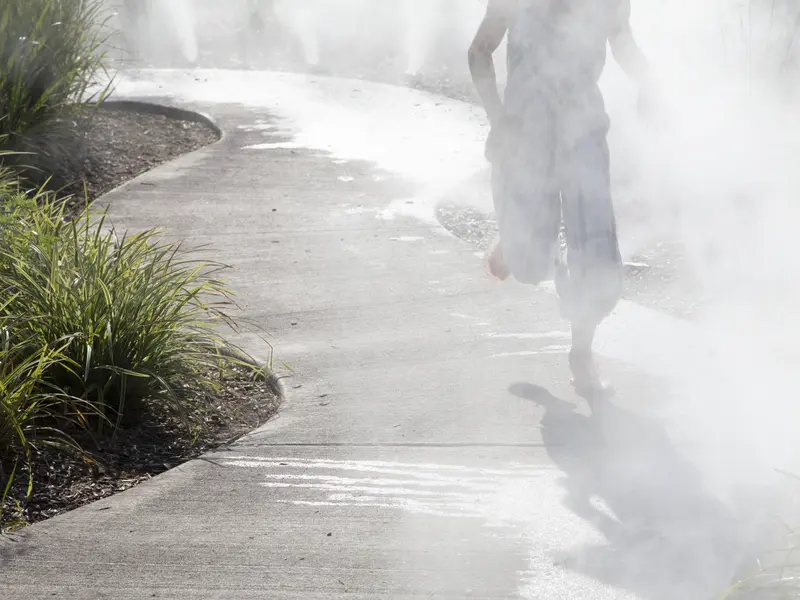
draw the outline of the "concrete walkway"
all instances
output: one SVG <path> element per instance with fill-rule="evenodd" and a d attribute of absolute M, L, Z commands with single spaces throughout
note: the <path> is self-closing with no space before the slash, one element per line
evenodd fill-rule
<path fill-rule="evenodd" d="M 233 266 L 229 279 L 247 318 L 267 332 L 278 356 L 297 372 L 286 384 L 290 395 L 279 418 L 228 449 L 182 466 L 133 489 L 33 527 L 0 549 L 0 596 L 5 600 L 43 598 L 319 599 L 516 598 L 539 599 L 704 599 L 725 583 L 740 560 L 740 525 L 685 454 L 699 438 L 688 433 L 681 442 L 666 430 L 682 413 L 671 382 L 698 358 L 687 324 L 623 302 L 599 340 L 604 366 L 620 390 L 601 427 L 569 389 L 565 357 L 569 337 L 550 290 L 489 282 L 474 249 L 445 233 L 432 218 L 436 199 L 482 168 L 483 124 L 474 108 L 413 91 L 357 82 L 263 73 L 143 72 L 121 83 L 119 94 L 188 106 L 210 113 L 227 133 L 221 142 L 139 177 L 108 196 L 115 227 L 138 229 L 157 225 L 193 244 L 210 244 L 209 256 Z M 237 339 L 255 354 L 267 351 L 256 332 Z"/>

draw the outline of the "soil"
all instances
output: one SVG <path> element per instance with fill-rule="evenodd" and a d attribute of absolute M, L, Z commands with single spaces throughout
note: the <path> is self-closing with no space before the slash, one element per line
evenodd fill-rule
<path fill-rule="evenodd" d="M 175 119 L 166 116 L 112 107 L 103 107 L 93 117 L 92 124 L 86 136 L 82 172 L 73 174 L 72 183 L 63 189 L 65 193 L 73 195 L 79 200 L 84 199 L 84 182 L 88 201 L 93 201 L 103 194 L 131 179 L 161 164 L 217 141 L 218 133 L 206 123 Z"/>
<path fill-rule="evenodd" d="M 135 426 L 119 432 L 115 438 L 93 443 L 85 436 L 73 436 L 77 443 L 86 451 L 82 453 L 43 446 L 34 452 L 31 470 L 17 472 L 6 500 L 2 525 L 9 530 L 47 519 L 127 489 L 198 456 L 207 451 L 227 444 L 262 425 L 275 416 L 280 404 L 279 398 L 264 378 L 256 378 L 243 368 L 237 367 L 220 381 L 220 390 L 194 391 L 193 404 L 196 408 L 182 419 L 162 411 L 154 410 Z M 32 475 L 33 487 L 29 501 L 25 503 L 29 475 Z"/>

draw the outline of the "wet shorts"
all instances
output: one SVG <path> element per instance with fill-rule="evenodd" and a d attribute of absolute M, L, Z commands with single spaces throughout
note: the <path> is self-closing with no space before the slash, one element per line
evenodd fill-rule
<path fill-rule="evenodd" d="M 620 298 L 623 272 L 610 187 L 610 161 L 607 141 L 608 119 L 581 122 L 552 111 L 537 118 L 527 117 L 508 124 L 503 129 L 492 157 L 492 188 L 504 259 L 513 276 L 522 283 L 537 284 L 554 274 L 564 317 L 572 321 L 599 321 L 612 311 Z M 566 234 L 566 261 L 561 260 L 559 241 L 562 218 Z"/>

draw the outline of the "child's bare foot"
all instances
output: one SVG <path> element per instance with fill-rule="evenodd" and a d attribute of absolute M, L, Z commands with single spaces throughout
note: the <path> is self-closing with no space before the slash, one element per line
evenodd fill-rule
<path fill-rule="evenodd" d="M 498 281 L 504 281 L 510 276 L 510 272 L 504 261 L 501 244 L 499 240 L 495 240 L 487 251 L 485 261 L 485 265 L 487 273 Z"/>
<path fill-rule="evenodd" d="M 613 395 L 614 390 L 610 383 L 601 379 L 597 370 L 595 362 L 591 351 L 573 349 L 569 352 L 569 365 L 573 376 L 572 384 L 578 394 L 591 402 L 596 399 L 601 399 Z"/>

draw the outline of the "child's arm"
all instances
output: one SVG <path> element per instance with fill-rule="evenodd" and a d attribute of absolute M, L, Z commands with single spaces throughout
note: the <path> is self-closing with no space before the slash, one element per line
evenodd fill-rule
<path fill-rule="evenodd" d="M 470 72 L 478 94 L 489 119 L 493 126 L 502 122 L 504 114 L 504 108 L 499 92 L 493 57 L 494 53 L 502 42 L 508 28 L 508 0 L 489 0 L 486 12 L 468 52 L 468 57 Z"/>
<path fill-rule="evenodd" d="M 654 80 L 649 63 L 635 40 L 630 23 L 630 0 L 619 0 L 618 26 L 609 39 L 612 54 L 621 68 L 637 85 L 639 89 L 638 111 L 641 116 L 650 121 L 658 115 L 659 119 L 663 118 L 663 107 L 659 98 L 658 87 Z"/>
<path fill-rule="evenodd" d="M 620 0 L 620 6 L 618 16 L 618 26 L 609 38 L 609 43 L 613 57 L 624 72 L 630 77 L 641 87 L 648 87 L 648 82 L 650 78 L 650 71 L 648 61 L 639 47 L 634 37 L 630 23 L 630 0 Z"/>

